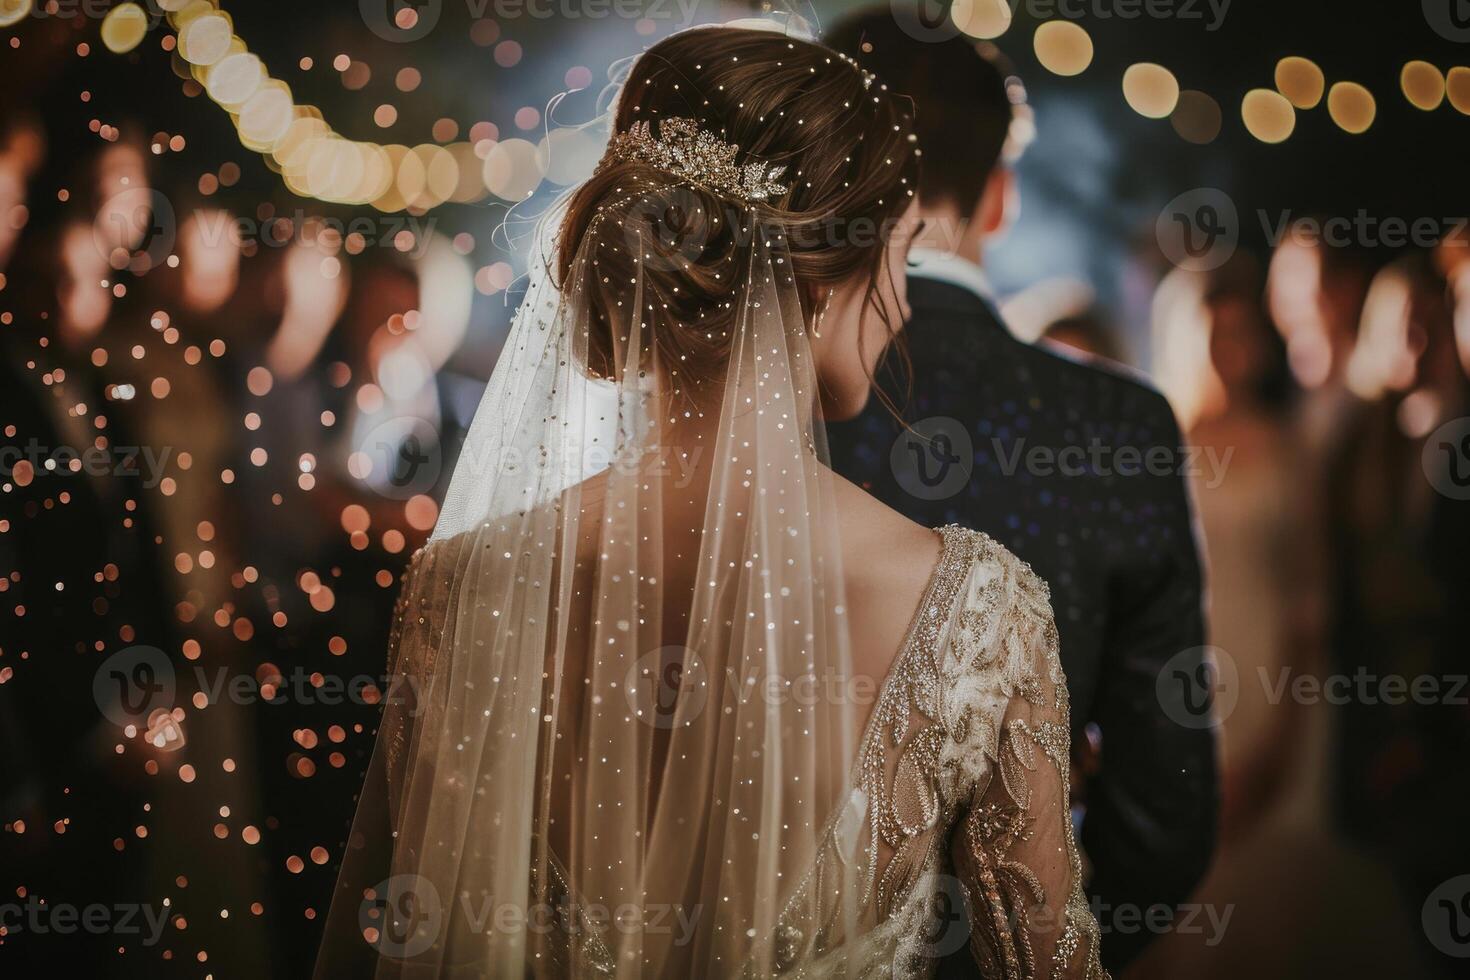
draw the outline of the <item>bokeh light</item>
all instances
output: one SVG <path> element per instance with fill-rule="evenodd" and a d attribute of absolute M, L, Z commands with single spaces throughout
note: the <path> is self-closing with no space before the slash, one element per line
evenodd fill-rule
<path fill-rule="evenodd" d="M 1403 93 L 1411 104 L 1425 111 L 1432 111 L 1442 104 L 1445 96 L 1445 78 L 1438 68 L 1428 62 L 1415 60 L 1405 64 L 1400 75 L 1400 82 Z"/>
<path fill-rule="evenodd" d="M 1180 137 L 1189 142 L 1202 145 L 1212 142 L 1219 134 L 1222 123 L 1222 111 L 1218 102 L 1208 94 L 1195 90 L 1183 90 L 1179 95 L 1176 107 L 1170 117 L 1171 124 Z"/>
<path fill-rule="evenodd" d="M 1047 70 L 1062 76 L 1075 76 L 1084 71 L 1091 63 L 1094 51 L 1092 41 L 1086 30 L 1074 22 L 1063 20 L 1052 20 L 1039 26 L 1034 34 L 1033 45 L 1037 59 Z"/>
<path fill-rule="evenodd" d="M 1132 109 L 1145 117 L 1159 119 L 1167 117 L 1174 111 L 1179 99 L 1179 86 L 1175 76 L 1167 69 L 1154 63 L 1139 63 L 1131 66 L 1125 71 L 1122 82 L 1125 99 Z"/>
<path fill-rule="evenodd" d="M 1008 0 L 956 0 L 950 11 L 951 20 L 962 32 L 975 39 L 988 40 L 1000 37 L 1012 23 L 1012 12 Z"/>
<path fill-rule="evenodd" d="M 1325 80 L 1322 70 L 1311 60 L 1298 56 L 1290 56 L 1279 60 L 1275 70 L 1275 82 L 1277 90 L 1297 109 L 1312 109 L 1320 103 L 1325 89 Z"/>
<path fill-rule="evenodd" d="M 1295 111 L 1290 101 L 1281 93 L 1265 89 L 1254 89 L 1246 94 L 1242 102 L 1241 112 L 1243 122 L 1252 136 L 1265 143 L 1280 143 L 1290 136 L 1295 126 Z"/>
<path fill-rule="evenodd" d="M 1451 105 L 1458 111 L 1464 114 L 1470 115 L 1470 68 L 1459 66 L 1450 69 L 1446 77 L 1446 94 Z"/>
<path fill-rule="evenodd" d="M 119 5 L 108 11 L 103 20 L 100 33 L 104 46 L 113 53 L 126 53 L 136 48 L 146 35 L 148 28 L 148 15 L 137 3 L 128 2 Z"/>
<path fill-rule="evenodd" d="M 1338 82 L 1331 87 L 1327 99 L 1329 115 L 1340 128 L 1351 134 L 1361 134 L 1370 128 L 1376 116 L 1376 103 L 1371 93 L 1362 85 L 1352 82 Z"/>

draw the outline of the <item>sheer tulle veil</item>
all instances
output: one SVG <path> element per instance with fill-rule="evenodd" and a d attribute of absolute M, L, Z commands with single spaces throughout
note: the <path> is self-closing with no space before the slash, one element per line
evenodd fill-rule
<path fill-rule="evenodd" d="M 771 159 L 724 140 L 722 121 L 703 117 L 698 77 L 686 80 L 693 132 L 665 115 L 621 150 L 635 164 L 600 172 L 596 204 L 571 222 L 580 187 L 550 215 L 528 267 L 529 286 L 470 431 L 433 535 L 405 575 L 390 652 L 391 687 L 342 862 L 317 977 L 543 976 L 698 977 L 775 975 L 811 937 L 783 925 L 795 905 L 831 939 L 858 933 L 872 922 L 852 770 L 866 704 L 844 693 L 852 676 L 838 541 L 810 337 L 816 310 L 801 281 L 790 211 L 803 175 L 800 158 Z M 783 50 L 834 75 L 827 83 L 877 103 L 870 76 L 810 43 L 769 33 L 750 50 Z M 911 155 L 886 94 L 867 124 Z M 608 117 L 639 119 L 638 93 L 626 86 Z M 729 28 L 698 28 L 686 33 L 728 36 Z"/>

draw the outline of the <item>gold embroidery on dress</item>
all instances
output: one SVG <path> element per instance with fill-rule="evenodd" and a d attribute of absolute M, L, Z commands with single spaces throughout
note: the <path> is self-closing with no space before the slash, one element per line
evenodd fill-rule
<path fill-rule="evenodd" d="M 836 815 L 829 826 L 827 844 L 786 905 L 775 939 L 777 969 L 808 976 L 806 966 L 829 954 L 840 961 L 811 975 L 927 977 L 935 965 L 920 939 L 937 875 L 957 874 L 971 918 L 970 946 L 984 976 L 1020 980 L 1035 978 L 1106 978 L 1098 959 L 1098 930 L 1085 897 L 1067 802 L 1069 736 L 1066 691 L 1047 586 L 1023 563 L 983 534 L 952 526 L 939 529 L 944 543 L 938 566 L 860 743 L 854 778 L 856 806 L 865 811 L 861 847 L 845 848 L 842 834 L 851 831 L 850 813 Z M 867 920 L 850 926 L 871 936 L 893 926 L 869 955 L 891 942 L 891 960 L 865 963 L 858 948 L 844 956 L 843 944 L 866 948 L 829 917 L 828 891 L 842 888 L 846 860 L 854 860 Z M 1034 785 L 1057 797 L 1039 800 Z"/>

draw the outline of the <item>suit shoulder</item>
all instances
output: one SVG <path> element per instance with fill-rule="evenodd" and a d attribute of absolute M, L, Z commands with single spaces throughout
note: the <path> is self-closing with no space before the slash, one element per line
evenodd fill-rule
<path fill-rule="evenodd" d="M 1037 344 L 1025 342 L 1006 331 L 1005 336 L 1010 355 L 1025 366 L 1033 377 L 1049 383 L 1048 387 L 1065 394 L 1069 401 L 1084 413 L 1095 417 L 1124 418 L 1172 433 L 1179 432 L 1171 404 L 1143 372 L 1129 366 L 1096 358 L 1072 355 Z"/>

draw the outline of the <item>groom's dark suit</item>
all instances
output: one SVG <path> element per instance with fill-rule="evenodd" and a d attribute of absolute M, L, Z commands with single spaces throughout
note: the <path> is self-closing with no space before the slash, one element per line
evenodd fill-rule
<path fill-rule="evenodd" d="M 1086 815 L 1080 840 L 1094 868 L 1090 890 L 1103 932 L 1104 963 L 1115 970 L 1155 937 L 1141 927 L 1150 906 L 1183 902 L 1203 874 L 1213 849 L 1217 803 L 1213 736 L 1207 727 L 1176 723 L 1180 706 L 1161 707 L 1160 676 L 1167 700 L 1179 671 L 1193 672 L 1204 637 L 1200 572 L 1185 483 L 1180 435 L 1169 406 L 1155 390 L 1120 373 L 1072 361 L 1013 338 L 985 297 L 955 283 L 909 276 L 909 297 L 914 313 L 904 333 L 914 364 L 914 385 L 906 416 L 927 439 L 903 430 L 875 397 L 858 420 L 828 426 L 834 467 L 907 516 L 930 527 L 954 522 L 987 532 L 1031 564 L 1050 585 L 1071 701 L 1074 747 L 1084 726 L 1094 722 L 1102 732 L 1102 766 L 1085 784 Z"/>

